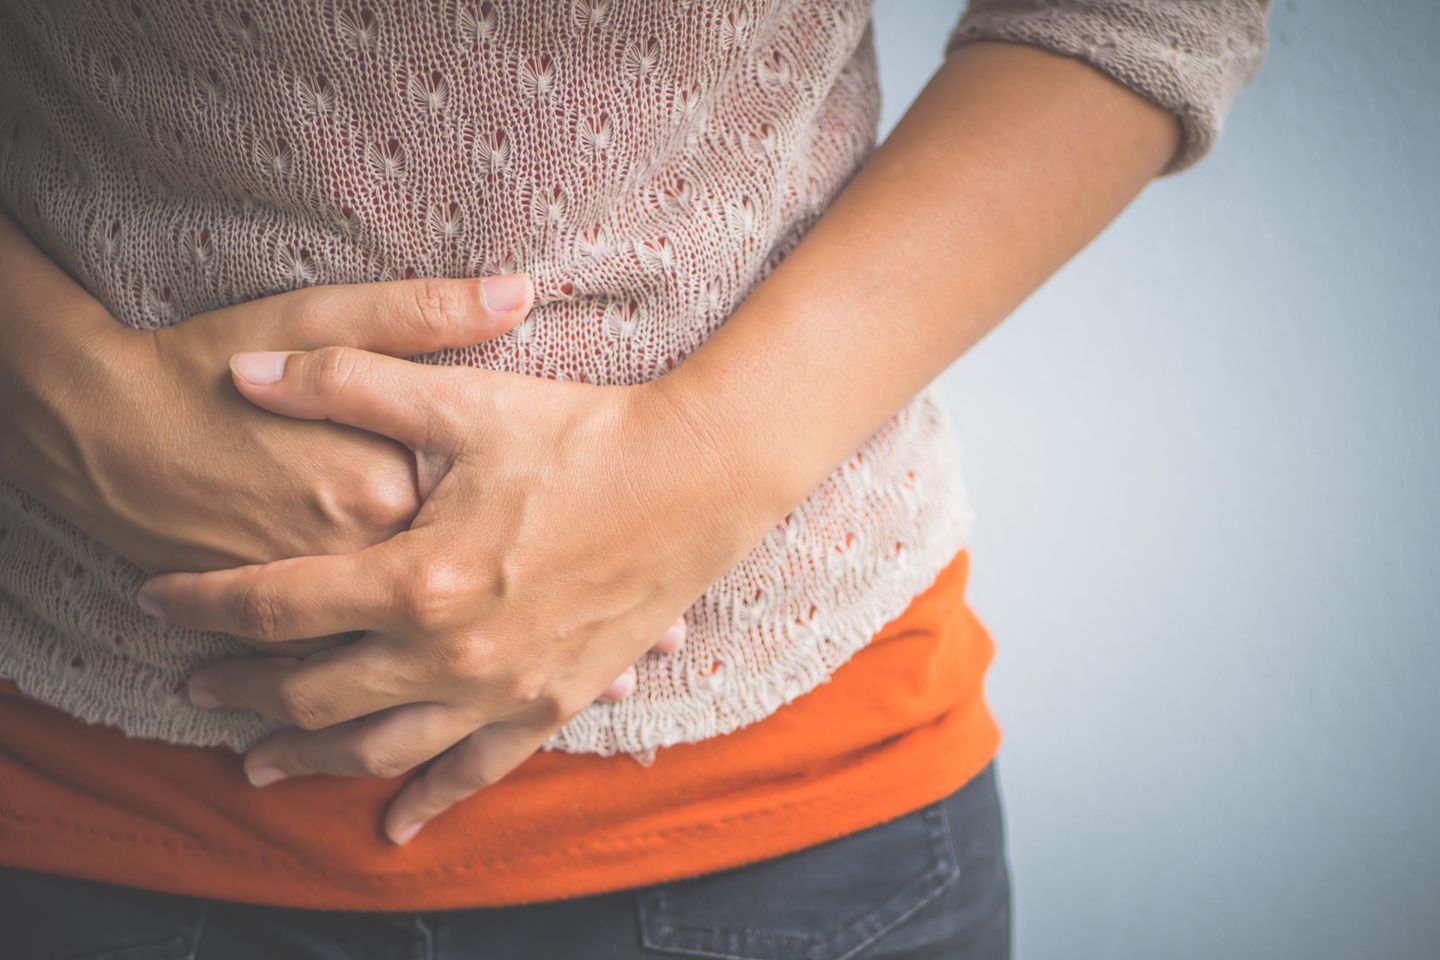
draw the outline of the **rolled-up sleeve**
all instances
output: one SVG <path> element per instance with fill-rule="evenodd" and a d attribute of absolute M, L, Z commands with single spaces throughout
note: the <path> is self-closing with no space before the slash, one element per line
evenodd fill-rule
<path fill-rule="evenodd" d="M 1130 89 L 1174 113 L 1180 120 L 1182 142 L 1160 175 L 1168 175 L 1192 166 L 1213 147 L 1233 100 L 1257 72 L 1267 47 L 1266 17 L 1269 0 L 971 0 L 944 42 L 944 55 L 974 40 L 997 40 L 1030 44 L 1086 61 Z"/>

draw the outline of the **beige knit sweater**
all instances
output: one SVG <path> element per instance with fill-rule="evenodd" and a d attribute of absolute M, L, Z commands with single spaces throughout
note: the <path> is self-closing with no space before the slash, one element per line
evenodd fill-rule
<path fill-rule="evenodd" d="M 426 359 L 600 383 L 642 383 L 686 358 L 800 239 L 874 147 L 879 103 L 869 0 L 394 0 L 336 0 L 283 4 L 251 0 L 152 0 L 111 4 L 0 1 L 0 196 L 24 227 L 127 326 L 154 329 L 202 311 L 308 284 L 526 271 L 537 281 L 531 318 L 500 339 Z M 678 655 L 644 659 L 632 697 L 586 708 L 552 737 L 546 749 L 652 757 L 656 747 L 719 735 L 758 720 L 822 682 L 924 589 L 966 540 L 972 522 L 954 430 L 931 387 L 898 412 L 689 610 L 690 641 Z M 194 709 L 179 691 L 188 672 L 214 657 L 250 652 L 231 637 L 157 625 L 132 599 L 143 573 L 0 477 L 0 672 L 30 694 L 82 718 L 167 742 L 247 747 L 276 724 L 249 711 Z M 984 37 L 1030 43 L 1083 58 L 1181 117 L 1185 138 L 1167 173 L 1189 166 L 1211 147 L 1230 101 L 1258 67 L 1266 41 L 1261 0 L 975 0 L 935 55 Z"/>

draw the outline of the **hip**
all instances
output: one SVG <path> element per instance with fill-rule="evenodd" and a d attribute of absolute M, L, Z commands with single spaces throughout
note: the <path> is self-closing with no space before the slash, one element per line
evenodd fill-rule
<path fill-rule="evenodd" d="M 1010 892 L 1000 797 L 993 763 L 950 795 L 887 822 L 785 855 L 728 870 L 602 894 L 514 906 L 435 911 L 355 911 L 307 910 L 191 897 L 0 867 L 0 923 L 18 960 L 55 957 L 108 958 L 294 957 L 492 957 L 577 956 L 605 960 L 698 956 L 758 960 L 923 960 L 927 958 L 1009 958 Z"/>

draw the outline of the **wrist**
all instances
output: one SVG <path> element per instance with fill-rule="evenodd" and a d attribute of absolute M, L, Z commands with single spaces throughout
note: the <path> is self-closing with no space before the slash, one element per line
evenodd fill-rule
<path fill-rule="evenodd" d="M 51 325 L 52 336 L 9 355 L 0 368 L 0 473 L 83 526 L 83 506 L 94 502 L 92 486 L 98 481 L 92 455 L 97 439 L 125 434 L 123 397 L 151 378 L 147 362 L 148 335 L 120 326 L 97 302 L 79 305 Z"/>
<path fill-rule="evenodd" d="M 765 456 L 772 447 L 763 440 L 767 425 L 754 413 L 736 422 L 737 412 L 726 407 L 700 376 L 680 368 L 636 388 L 640 402 L 652 409 L 651 418 L 664 424 L 660 431 L 666 438 L 660 455 L 678 465 L 678 481 L 690 487 L 689 500 L 696 511 L 685 520 L 705 527 L 736 551 L 726 569 L 737 562 L 805 496 L 794 492 L 798 486 L 789 475 L 786 458 Z"/>

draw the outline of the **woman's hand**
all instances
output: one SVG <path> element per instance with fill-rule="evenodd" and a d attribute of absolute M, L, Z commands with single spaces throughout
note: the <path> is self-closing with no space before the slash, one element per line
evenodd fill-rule
<path fill-rule="evenodd" d="M 356 553 L 291 559 L 202 574 L 167 574 L 150 579 L 140 592 L 141 606 L 170 621 L 275 642 L 360 629 L 358 641 L 301 658 L 270 656 L 227 659 L 203 668 L 191 678 L 191 699 L 202 705 L 250 708 L 295 725 L 255 745 L 244 760 L 250 780 L 259 786 L 295 774 L 396 776 L 439 754 L 440 759 L 401 791 L 386 816 L 386 833 L 403 843 L 424 823 L 472 791 L 499 780 L 541 746 L 553 731 L 596 698 L 714 581 L 745 555 L 777 521 L 749 489 L 731 482 L 724 455 L 655 381 L 638 387 L 595 386 L 464 367 L 422 365 L 353 349 L 327 348 L 306 353 L 241 355 L 232 362 L 237 387 L 253 403 L 286 416 L 348 424 L 396 439 L 414 451 L 423 505 L 407 532 Z"/>
<path fill-rule="evenodd" d="M 192 317 L 175 326 L 146 332 L 126 328 L 0 211 L 0 277 L 6 292 L 0 304 L 0 474 L 122 556 L 150 571 L 212 569 L 303 554 L 359 549 L 404 528 L 419 506 L 412 456 L 389 439 L 334 425 L 301 425 L 268 415 L 242 400 L 228 380 L 229 356 L 251 348 L 307 349 L 338 343 L 404 356 L 475 343 L 501 334 L 529 314 L 534 292 L 528 276 L 321 286 L 270 296 Z"/>
<path fill-rule="evenodd" d="M 88 384 L 75 415 L 65 418 L 74 426 L 62 456 L 80 467 L 55 465 L 62 489 L 71 489 L 69 516 L 88 507 L 87 528 L 123 555 L 150 571 L 205 570 L 308 554 L 347 552 L 377 543 L 404 529 L 420 506 L 412 455 L 394 440 L 335 424 L 303 424 L 266 414 L 239 396 L 229 381 L 228 360 L 235 352 L 262 347 L 305 349 L 340 343 L 402 356 L 467 345 L 497 336 L 527 316 L 534 295 L 527 276 L 482 280 L 425 280 L 305 288 L 220 309 L 154 331 L 129 331 L 111 340 L 105 383 Z"/>

